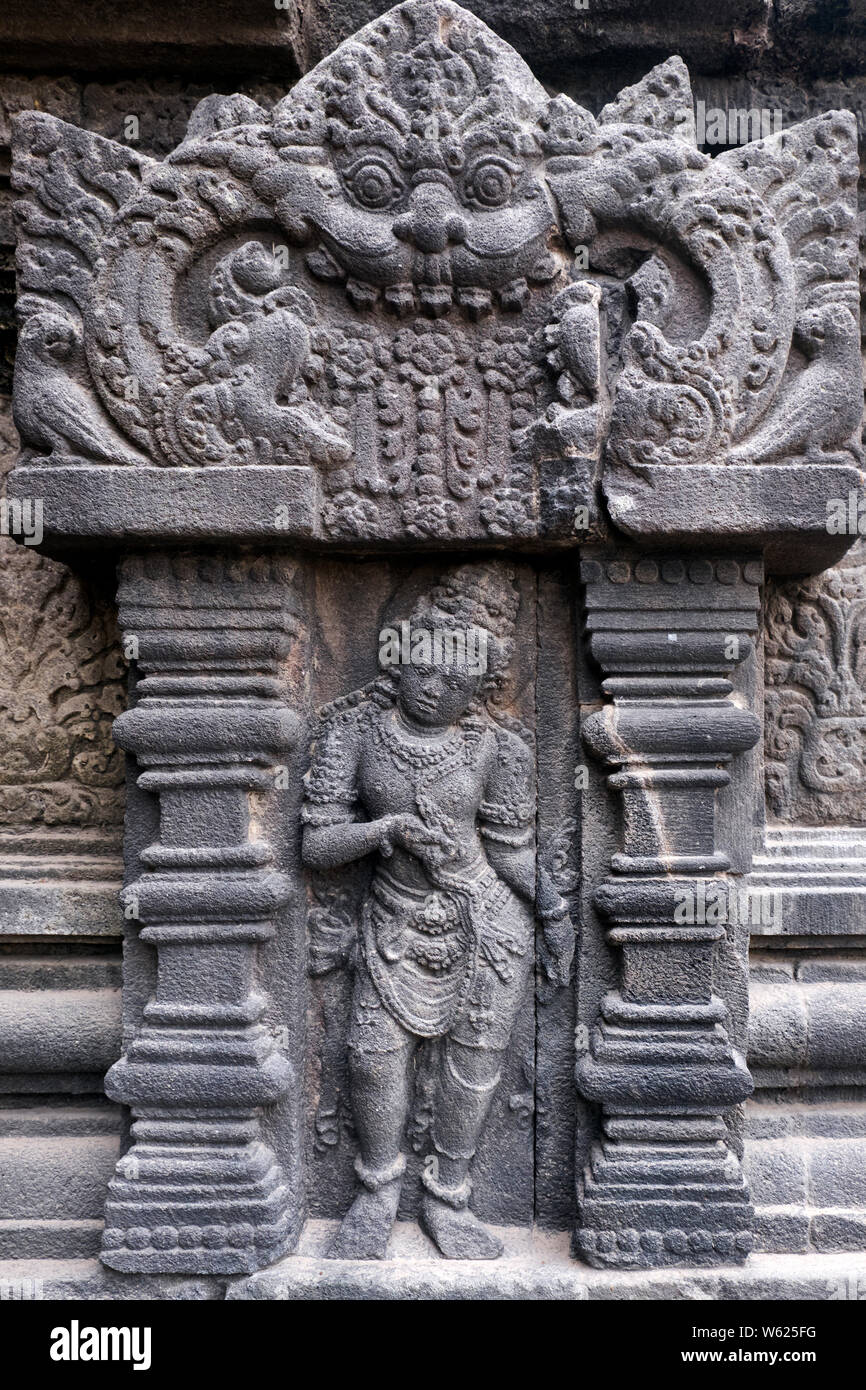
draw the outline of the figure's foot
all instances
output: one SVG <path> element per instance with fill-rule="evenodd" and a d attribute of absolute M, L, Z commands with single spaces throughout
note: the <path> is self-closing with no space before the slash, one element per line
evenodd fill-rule
<path fill-rule="evenodd" d="M 363 1185 L 344 1218 L 339 1231 L 328 1251 L 328 1258 L 360 1260 L 384 1258 L 398 1207 L 405 1160 L 402 1155 L 391 1168 L 382 1174 L 367 1170 L 358 1159 L 355 1166 Z"/>
<path fill-rule="evenodd" d="M 467 1206 L 458 1208 L 428 1193 L 423 1196 L 421 1208 L 421 1225 L 445 1258 L 469 1260 L 489 1260 L 498 1258 L 503 1252 L 503 1243 L 488 1231 Z"/>

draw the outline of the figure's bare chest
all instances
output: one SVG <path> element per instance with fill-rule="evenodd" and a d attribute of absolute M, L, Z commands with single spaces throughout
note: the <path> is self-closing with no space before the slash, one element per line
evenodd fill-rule
<path fill-rule="evenodd" d="M 458 822 L 474 822 L 483 797 L 484 783 L 485 749 L 468 744 L 459 733 L 427 748 L 417 749 L 407 742 L 387 737 L 386 733 L 370 740 L 361 753 L 358 771 L 358 791 L 361 802 L 371 818 L 400 813 L 418 814 L 420 797 L 423 803 L 435 806 L 440 813 Z"/>

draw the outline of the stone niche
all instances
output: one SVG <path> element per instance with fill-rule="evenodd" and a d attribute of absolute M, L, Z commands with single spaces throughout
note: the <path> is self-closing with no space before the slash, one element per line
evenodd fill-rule
<path fill-rule="evenodd" d="M 456 4 L 409 0 L 348 39 L 268 111 L 245 96 L 206 97 L 179 147 L 160 162 L 36 111 L 15 120 L 20 336 L 13 403 L 23 449 L 8 482 L 11 502 L 40 509 L 44 552 L 77 564 L 112 555 L 131 696 L 113 731 L 129 760 L 125 863 L 124 1046 L 105 1091 L 131 1111 L 128 1142 L 109 1185 L 101 1261 L 118 1275 L 230 1277 L 233 1297 L 304 1296 L 320 1279 L 324 1252 L 335 1291 L 527 1289 L 571 1297 L 598 1270 L 742 1266 L 757 1243 L 754 1209 L 742 1168 L 748 1008 L 748 924 L 707 916 L 702 903 L 745 885 L 762 831 L 763 662 L 756 646 L 764 577 L 826 569 L 850 542 L 827 529 L 828 504 L 859 487 L 861 410 L 854 117 L 834 111 L 713 159 L 697 150 L 687 69 L 673 57 L 594 116 L 565 96 L 550 96 L 512 49 Z M 568 1234 L 560 1263 L 539 1257 L 530 1229 Z M 394 1221 L 420 1224 L 400 1260 L 383 1261 Z"/>

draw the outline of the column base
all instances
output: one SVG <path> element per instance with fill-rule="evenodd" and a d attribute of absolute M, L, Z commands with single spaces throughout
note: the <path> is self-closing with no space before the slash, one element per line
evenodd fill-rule
<path fill-rule="evenodd" d="M 591 1265 L 601 1268 L 646 1269 L 677 1265 L 700 1266 L 742 1263 L 754 1248 L 754 1212 L 737 1157 L 724 1143 L 637 1145 L 602 1142 L 595 1145 L 578 1191 L 578 1225 L 575 1235 L 575 1251 Z"/>
<path fill-rule="evenodd" d="M 249 1134 L 249 1126 L 229 1124 L 221 1142 L 216 1121 L 210 1123 L 208 1137 L 187 1135 L 159 1142 L 160 1120 L 146 1121 L 146 1134 L 119 1163 L 117 1172 L 109 1184 L 101 1260 L 115 1270 L 138 1273 L 248 1273 L 265 1267 L 293 1249 L 299 1232 L 291 1217 L 287 1184 L 272 1149 Z M 165 1131 L 179 1132 L 177 1120 L 164 1121 Z"/>
<path fill-rule="evenodd" d="M 754 1248 L 754 1235 L 748 1228 L 736 1230 L 720 1230 L 717 1225 L 707 1227 L 707 1213 L 700 1224 L 690 1228 L 686 1225 L 687 1215 L 683 1210 L 670 1214 L 671 1226 L 666 1225 L 665 1214 L 659 1213 L 657 1218 L 661 1228 L 578 1227 L 574 1240 L 575 1253 L 592 1267 L 628 1270 L 673 1267 L 695 1267 L 728 1266 L 744 1263 Z M 604 1221 L 604 1211 L 593 1211 L 593 1220 Z M 709 1213 L 709 1219 L 714 1219 L 717 1213 Z"/>

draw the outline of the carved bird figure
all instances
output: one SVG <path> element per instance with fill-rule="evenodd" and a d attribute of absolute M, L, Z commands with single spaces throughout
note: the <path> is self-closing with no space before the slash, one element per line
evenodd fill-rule
<path fill-rule="evenodd" d="M 140 464 L 146 461 L 122 440 L 104 414 L 93 394 L 83 386 L 73 373 L 81 347 L 81 332 L 69 317 L 53 310 L 45 310 L 29 316 L 20 334 L 16 359 L 13 398 L 13 415 L 16 426 L 25 443 L 55 456 L 77 456 L 103 463 Z"/>
<path fill-rule="evenodd" d="M 599 287 L 586 281 L 571 286 L 563 293 L 558 328 L 558 347 L 565 373 L 558 382 L 559 392 L 569 399 L 569 403 L 580 404 L 572 398 L 583 396 L 590 402 L 595 400 L 598 394 L 600 379 L 600 333 L 599 314 L 600 292 Z"/>

